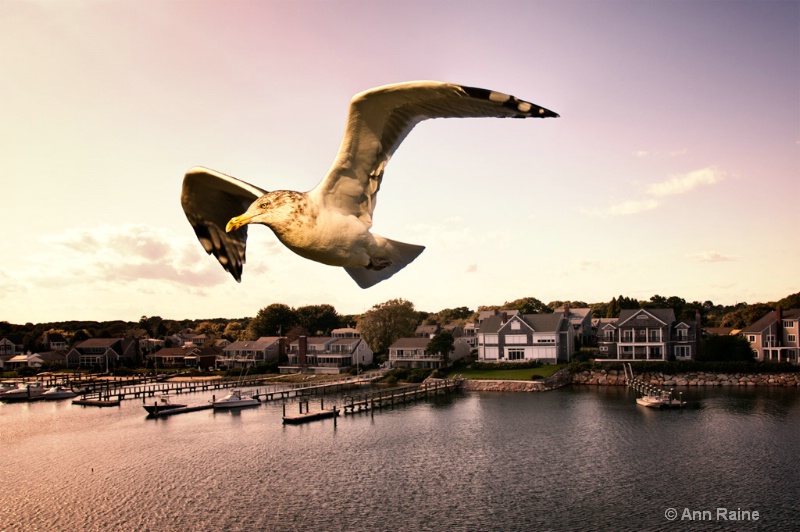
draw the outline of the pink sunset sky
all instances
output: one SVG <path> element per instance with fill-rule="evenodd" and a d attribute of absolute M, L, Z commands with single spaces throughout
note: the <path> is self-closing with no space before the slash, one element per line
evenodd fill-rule
<path fill-rule="evenodd" d="M 800 247 L 797 236 L 800 189 L 800 1 L 336 1 L 70 1 L 0 0 L 0 172 L 2 183 L 3 252 L 0 256 L 0 319 L 15 323 L 67 320 L 137 320 L 144 315 L 177 319 L 250 316 L 275 301 L 293 306 L 329 303 L 342 313 L 359 313 L 396 296 L 409 299 L 421 310 L 500 303 L 525 296 L 548 300 L 607 301 L 617 295 L 646 299 L 655 294 L 724 304 L 773 301 L 800 290 Z M 251 227 L 243 283 L 237 284 L 198 244 L 178 201 L 183 173 L 193 165 L 207 166 L 269 189 L 309 190 L 325 175 L 339 146 L 350 96 L 369 87 L 416 79 L 448 81 L 510 93 L 560 113 L 562 118 L 543 120 L 436 120 L 422 123 L 410 134 L 387 168 L 375 215 L 375 233 L 428 247 L 408 268 L 372 289 L 362 290 L 340 269 L 304 260 L 283 247 L 267 227 Z"/>

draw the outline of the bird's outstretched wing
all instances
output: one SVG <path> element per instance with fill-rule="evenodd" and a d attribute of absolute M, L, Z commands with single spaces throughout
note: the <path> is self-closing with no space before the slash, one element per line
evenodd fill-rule
<path fill-rule="evenodd" d="M 311 192 L 328 207 L 337 208 L 355 215 L 370 227 L 376 198 L 386 164 L 400 144 L 417 123 L 432 118 L 497 117 L 530 118 L 559 117 L 557 113 L 509 95 L 488 90 L 432 81 L 415 81 L 377 87 L 357 94 L 351 100 L 345 132 L 337 157 L 324 180 Z"/>
<path fill-rule="evenodd" d="M 226 271 L 230 272 L 237 282 L 241 282 L 241 276 L 244 263 L 247 234 L 247 226 L 228 234 L 225 229 L 228 221 L 246 210 L 250 204 L 267 192 L 248 183 L 203 167 L 196 167 L 189 170 L 185 175 L 182 187 L 181 198 L 182 207 L 201 244 L 208 254 L 213 254 Z"/>

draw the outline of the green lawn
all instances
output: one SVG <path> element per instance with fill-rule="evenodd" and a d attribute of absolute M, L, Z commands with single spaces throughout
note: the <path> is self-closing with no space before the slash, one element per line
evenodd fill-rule
<path fill-rule="evenodd" d="M 550 365 L 545 365 L 535 368 L 510 369 L 508 370 L 501 369 L 495 370 L 474 370 L 470 369 L 454 371 L 447 376 L 451 378 L 458 375 L 468 379 L 486 379 L 509 380 L 531 380 L 535 374 L 543 378 L 547 378 L 563 367 L 563 365 L 552 364 Z"/>

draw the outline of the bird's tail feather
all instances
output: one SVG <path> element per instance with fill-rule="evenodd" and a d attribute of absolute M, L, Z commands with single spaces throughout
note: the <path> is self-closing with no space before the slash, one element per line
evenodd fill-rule
<path fill-rule="evenodd" d="M 425 247 L 386 239 L 382 239 L 385 243 L 386 257 L 391 264 L 381 269 L 370 269 L 358 267 L 345 267 L 346 272 L 350 275 L 361 288 L 368 288 L 380 282 L 389 278 L 414 260 L 421 254 Z"/>

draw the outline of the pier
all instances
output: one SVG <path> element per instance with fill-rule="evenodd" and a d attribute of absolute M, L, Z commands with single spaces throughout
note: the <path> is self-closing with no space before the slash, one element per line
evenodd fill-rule
<path fill-rule="evenodd" d="M 370 392 L 356 396 L 345 397 L 345 403 L 343 407 L 345 414 L 352 414 L 357 412 L 378 409 L 388 406 L 426 399 L 430 397 L 448 393 L 459 390 L 463 382 L 463 379 L 433 379 L 418 385 L 410 385 L 384 390 Z"/>
<path fill-rule="evenodd" d="M 673 399 L 673 389 L 667 390 L 643 381 L 634 377 L 633 371 L 630 363 L 623 364 L 627 386 L 642 395 L 636 399 L 637 404 L 653 408 L 682 408 L 686 404 L 682 399 L 682 392 L 679 392 L 679 399 Z"/>

